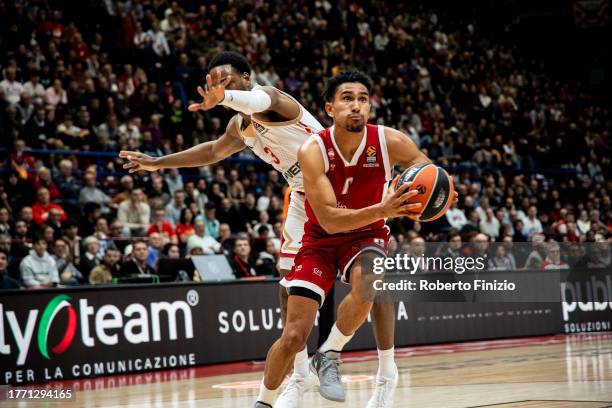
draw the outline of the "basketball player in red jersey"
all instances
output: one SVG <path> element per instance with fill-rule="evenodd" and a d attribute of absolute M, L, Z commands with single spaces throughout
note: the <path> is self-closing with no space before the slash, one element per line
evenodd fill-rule
<path fill-rule="evenodd" d="M 396 130 L 380 126 L 366 124 L 371 107 L 369 96 L 371 81 L 366 75 L 357 71 L 340 73 L 328 81 L 325 93 L 326 111 L 335 124 L 312 137 L 301 146 L 298 156 L 304 179 L 307 220 L 301 247 L 291 271 L 281 282 L 289 291 L 286 324 L 280 339 L 272 345 L 267 357 L 264 378 L 255 408 L 272 406 L 279 386 L 296 353 L 303 348 L 313 325 L 318 308 L 333 285 L 339 270 L 344 282 L 350 283 L 351 291 L 339 306 L 337 320 L 327 340 L 312 358 L 311 369 L 319 375 L 321 395 L 330 400 L 344 401 L 345 397 L 338 368 L 339 352 L 365 320 L 372 307 L 371 286 L 364 282 L 372 282 L 371 271 L 362 270 L 361 265 L 372 257 L 385 255 L 389 229 L 385 225 L 385 218 L 404 216 L 415 218 L 420 212 L 420 204 L 410 204 L 409 200 L 418 192 L 408 191 L 409 183 L 396 189 L 398 177 L 394 179 L 389 190 L 385 192 L 395 164 L 399 163 L 405 167 L 429 161 L 407 136 Z M 393 356 L 394 318 L 393 304 L 388 302 L 376 332 L 380 358 L 375 391 L 367 407 L 391 407 L 398 375 Z"/>
<path fill-rule="evenodd" d="M 273 87 L 262 87 L 253 83 L 250 77 L 251 67 L 246 57 L 233 52 L 221 52 L 213 57 L 210 63 L 206 90 L 198 89 L 204 102 L 188 107 L 193 111 L 211 109 L 219 104 L 237 112 L 228 124 L 225 133 L 216 140 L 200 144 L 189 149 L 162 157 L 151 157 L 143 153 L 134 151 L 120 151 L 120 157 L 129 160 L 123 167 L 129 171 L 153 171 L 170 168 L 202 166 L 217 162 L 247 147 L 283 174 L 292 190 L 283 229 L 283 238 L 279 263 L 282 277 L 290 271 L 301 243 L 306 220 L 304 191 L 297 153 L 302 144 L 314 133 L 324 129 L 314 117 L 291 96 Z M 283 393 L 277 402 L 278 407 L 291 408 L 300 407 L 302 395 L 317 379 L 309 370 L 308 353 L 305 346 L 295 357 L 294 371 Z M 392 346 L 393 332 L 393 307 L 378 302 L 373 309 L 373 328 L 380 348 L 385 350 Z M 288 292 L 283 286 L 280 293 L 282 315 L 284 320 Z M 388 356 L 381 355 L 380 364 L 388 360 Z"/>

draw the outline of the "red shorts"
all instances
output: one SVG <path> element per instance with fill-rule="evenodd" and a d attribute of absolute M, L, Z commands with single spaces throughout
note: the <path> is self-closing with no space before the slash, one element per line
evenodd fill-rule
<path fill-rule="evenodd" d="M 361 253 L 371 251 L 386 257 L 389 231 L 386 227 L 380 229 L 341 234 L 310 240 L 305 236 L 305 240 L 296 257 L 291 271 L 279 283 L 288 289 L 289 294 L 301 295 L 315 299 L 322 305 L 326 296 L 333 286 L 339 270 L 344 283 L 349 282 L 349 272 L 355 260 Z"/>

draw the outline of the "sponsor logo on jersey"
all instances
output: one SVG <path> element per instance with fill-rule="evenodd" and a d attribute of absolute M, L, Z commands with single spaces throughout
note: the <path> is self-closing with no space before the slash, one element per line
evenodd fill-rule
<path fill-rule="evenodd" d="M 368 146 L 366 150 L 366 162 L 369 163 L 375 163 L 377 160 L 377 150 L 375 146 Z"/>
<path fill-rule="evenodd" d="M 328 157 L 330 162 L 335 160 L 335 153 L 333 148 L 329 148 L 327 151 Z"/>
<path fill-rule="evenodd" d="M 384 247 L 385 245 L 385 243 L 384 239 L 379 238 L 375 238 L 374 240 L 374 244 L 379 246 Z"/>
<path fill-rule="evenodd" d="M 257 133 L 258 135 L 262 136 L 269 132 L 269 129 L 268 129 L 262 125 L 254 121 L 252 123 L 253 127 Z"/>
<path fill-rule="evenodd" d="M 283 173 L 283 177 L 287 180 L 288 180 L 300 174 L 301 170 L 299 163 L 300 162 L 295 162 L 290 168 Z"/>

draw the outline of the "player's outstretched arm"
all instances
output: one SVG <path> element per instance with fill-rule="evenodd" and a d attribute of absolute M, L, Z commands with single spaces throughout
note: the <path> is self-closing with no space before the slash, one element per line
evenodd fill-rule
<path fill-rule="evenodd" d="M 298 117 L 300 113 L 300 107 L 294 100 L 276 88 L 271 86 L 259 87 L 253 90 L 225 90 L 230 80 L 229 76 L 223 78 L 221 72 L 216 72 L 214 78 L 209 73 L 206 77 L 206 88 L 198 87 L 197 91 L 203 99 L 201 103 L 192 104 L 187 108 L 191 111 L 206 110 L 211 109 L 218 105 L 223 105 L 235 111 L 240 112 L 246 115 L 266 114 L 270 112 L 274 112 L 285 120 L 292 120 Z"/>
<path fill-rule="evenodd" d="M 319 147 L 315 139 L 310 138 L 299 150 L 298 157 L 304 180 L 305 193 L 320 225 L 330 234 L 345 232 L 363 227 L 384 218 L 411 215 L 421 207 L 420 203 L 406 204 L 407 200 L 419 192 L 414 190 L 408 191 L 410 183 L 405 184 L 396 190 L 396 186 L 399 176 L 394 180 L 383 202 L 375 205 L 360 209 L 353 209 L 337 208 L 337 200 L 331 183 L 325 174 L 324 161 Z"/>
<path fill-rule="evenodd" d="M 193 167 L 197 167 L 215 163 L 224 159 L 241 150 L 245 147 L 244 143 L 238 133 L 236 121 L 236 116 L 229 121 L 225 133 L 216 140 L 199 144 L 186 150 L 168 155 L 159 157 L 152 157 L 141 152 L 129 151 L 120 151 L 119 157 L 130 161 L 122 166 L 131 173 L 143 170 L 146 171 L 155 171 L 168 168 Z"/>

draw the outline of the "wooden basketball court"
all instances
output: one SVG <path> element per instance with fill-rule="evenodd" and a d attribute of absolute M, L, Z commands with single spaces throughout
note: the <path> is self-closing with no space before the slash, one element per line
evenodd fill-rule
<path fill-rule="evenodd" d="M 444 408 L 485 407 L 508 408 L 526 407 L 577 408 L 599 408 L 612 406 L 612 333 L 589 334 L 472 342 L 446 345 L 399 348 L 396 355 L 401 377 L 395 396 L 395 407 Z M 209 408 L 252 407 L 264 365 L 260 362 L 248 362 L 177 370 L 64 382 L 76 391 L 76 400 L 69 402 L 11 403 L 3 402 L 7 406 L 50 407 L 204 407 Z M 364 407 L 372 391 L 373 379 L 377 366 L 376 351 L 344 353 L 342 369 L 347 390 L 347 401 L 343 404 L 331 402 L 321 398 L 316 388 L 305 395 L 304 407 Z"/>

